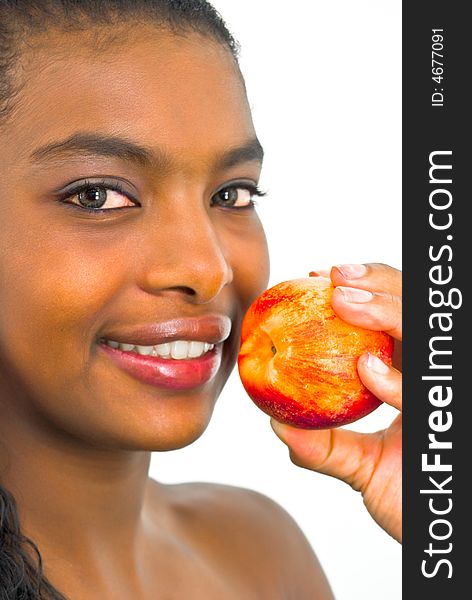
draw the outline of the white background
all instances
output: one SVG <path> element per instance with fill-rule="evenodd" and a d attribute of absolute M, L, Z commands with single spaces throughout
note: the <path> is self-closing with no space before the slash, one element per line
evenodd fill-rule
<path fill-rule="evenodd" d="M 309 271 L 345 262 L 384 262 L 401 269 L 401 3 L 396 0 L 369 1 L 275 0 L 217 0 L 213 1 L 242 46 L 241 64 L 246 80 L 257 132 L 267 154 L 261 184 L 270 194 L 260 200 L 258 210 L 266 230 L 271 257 L 271 285 L 287 279 L 307 276 Z M 363 506 L 361 497 L 342 482 L 292 465 L 286 448 L 273 434 L 267 417 L 253 405 L 243 389 L 235 369 L 218 402 L 209 428 L 198 441 L 183 450 L 153 455 L 151 476 L 162 482 L 211 481 L 253 488 L 273 498 L 295 518 L 314 548 L 326 572 L 338 600 L 398 600 L 401 596 L 401 547 L 375 524 Z M 374 431 L 387 425 L 395 416 L 394 410 L 385 405 L 350 428 L 365 431 Z"/>

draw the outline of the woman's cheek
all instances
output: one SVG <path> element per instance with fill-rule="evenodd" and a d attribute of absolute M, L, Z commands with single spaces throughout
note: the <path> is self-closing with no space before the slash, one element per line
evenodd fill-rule
<path fill-rule="evenodd" d="M 250 224 L 244 231 L 233 232 L 228 241 L 228 246 L 230 250 L 230 259 L 234 278 L 233 282 L 236 288 L 240 301 L 241 310 L 243 315 L 257 296 L 267 288 L 270 272 L 270 265 L 267 240 L 259 217 L 255 212 Z"/>
<path fill-rule="evenodd" d="M 41 365 L 41 373 L 52 377 L 66 366 L 70 373 L 79 368 L 80 357 L 85 357 L 92 344 L 100 316 L 104 308 L 117 291 L 119 279 L 112 266 L 118 262 L 102 254 L 92 256 L 84 250 L 84 244 L 68 247 L 64 243 L 47 246 L 43 243 L 40 252 L 31 251 L 29 261 L 11 259 L 4 267 L 4 278 L 11 283 L 0 290 L 0 301 L 4 309 L 0 318 L 0 336 L 6 345 L 11 359 L 32 367 Z"/>

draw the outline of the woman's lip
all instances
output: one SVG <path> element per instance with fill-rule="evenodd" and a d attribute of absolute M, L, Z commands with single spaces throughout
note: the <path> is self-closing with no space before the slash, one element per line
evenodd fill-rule
<path fill-rule="evenodd" d="M 173 390 L 189 390 L 200 386 L 210 381 L 217 373 L 221 364 L 222 350 L 222 344 L 218 344 L 210 351 L 197 358 L 185 359 L 175 359 L 140 355 L 136 353 L 123 351 L 113 348 L 101 342 L 98 347 L 121 369 L 138 380 L 157 387 Z"/>
<path fill-rule="evenodd" d="M 210 315 L 202 317 L 179 318 L 157 323 L 140 324 L 132 326 L 125 326 L 107 330 L 100 339 L 112 340 L 121 343 L 143 346 L 153 346 L 178 340 L 195 341 L 200 341 L 212 344 L 218 344 L 224 341 L 229 337 L 231 330 L 231 319 L 224 315 Z"/>

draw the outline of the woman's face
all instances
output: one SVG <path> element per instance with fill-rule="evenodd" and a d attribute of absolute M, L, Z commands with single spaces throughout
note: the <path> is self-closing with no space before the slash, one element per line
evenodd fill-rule
<path fill-rule="evenodd" d="M 228 49 L 198 34 L 180 37 L 149 27 L 119 36 L 104 51 L 94 51 L 96 34 L 49 34 L 23 56 L 21 76 L 24 82 L 17 107 L 0 138 L 1 193 L 0 198 L 0 395 L 7 414 L 33 432 L 54 432 L 103 447 L 164 450 L 180 447 L 194 441 L 207 426 L 217 397 L 231 371 L 238 352 L 240 322 L 251 301 L 268 285 L 268 261 L 266 241 L 259 219 L 250 202 L 260 174 L 261 157 L 243 85 Z"/>

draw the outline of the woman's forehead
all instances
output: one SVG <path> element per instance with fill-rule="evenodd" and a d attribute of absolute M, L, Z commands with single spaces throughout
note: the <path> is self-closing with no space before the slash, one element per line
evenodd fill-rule
<path fill-rule="evenodd" d="M 56 35 L 39 48 L 34 56 L 26 56 L 25 78 L 17 109 L 14 114 L 15 144 L 19 153 L 58 139 L 63 139 L 79 131 L 97 130 L 111 135 L 117 131 L 150 146 L 156 138 L 161 145 L 178 150 L 190 147 L 232 145 L 254 137 L 253 125 L 242 78 L 231 54 L 223 45 L 199 34 L 175 35 L 158 31 L 154 36 L 146 35 L 141 38 L 128 35 L 122 38 L 122 44 L 116 43 L 105 51 L 96 52 L 85 43 L 83 36 L 63 34 L 62 38 Z M 83 43 L 76 50 L 74 46 L 78 39 Z M 53 50 L 59 44 L 58 51 Z"/>

